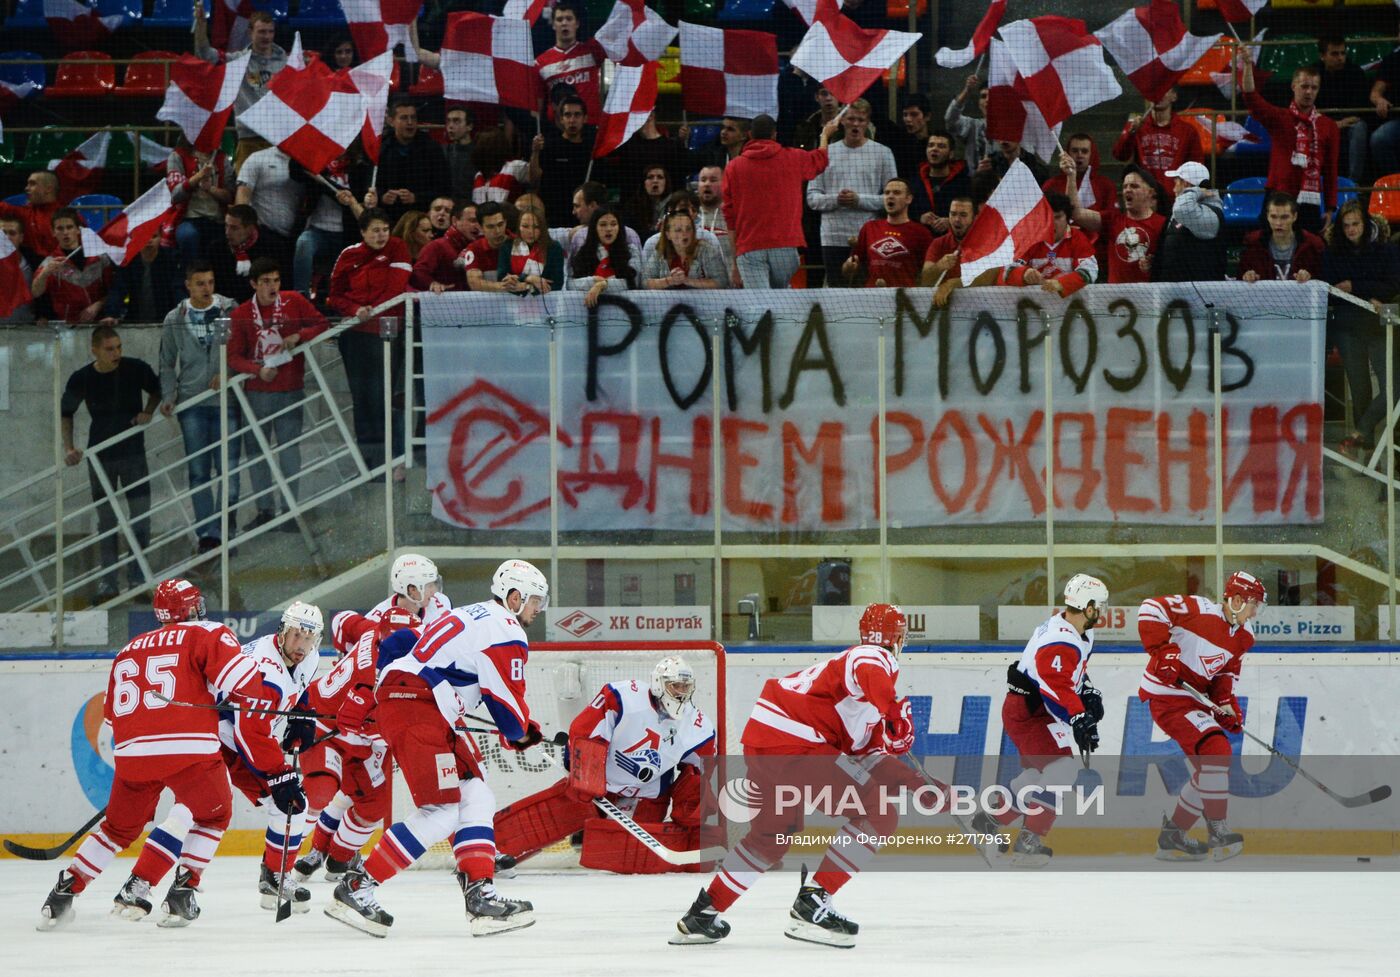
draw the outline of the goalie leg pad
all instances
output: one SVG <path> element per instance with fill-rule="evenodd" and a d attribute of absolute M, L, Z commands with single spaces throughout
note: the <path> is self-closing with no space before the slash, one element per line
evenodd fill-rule
<path fill-rule="evenodd" d="M 560 780 L 556 784 L 513 803 L 497 812 L 494 818 L 495 838 L 497 850 L 516 858 L 564 840 L 582 828 L 593 809 L 592 805 L 570 799 L 565 793 L 569 785 L 568 780 Z"/>
<path fill-rule="evenodd" d="M 620 874 L 651 874 L 710 871 L 711 866 L 698 864 L 689 866 L 673 866 L 661 860 L 633 837 L 618 823 L 610 819 L 593 818 L 585 821 L 583 845 L 580 856 L 580 865 L 585 868 L 600 869 Z M 698 848 L 699 830 L 670 823 L 645 823 L 637 822 L 663 845 L 674 850 L 694 850 Z"/>

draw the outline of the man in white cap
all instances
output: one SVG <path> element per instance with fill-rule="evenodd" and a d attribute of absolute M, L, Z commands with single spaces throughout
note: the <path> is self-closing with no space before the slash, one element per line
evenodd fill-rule
<path fill-rule="evenodd" d="M 1153 269 L 1155 281 L 1172 282 L 1221 280 L 1224 274 L 1225 254 L 1221 232 L 1223 228 L 1223 209 L 1218 193 L 1210 187 L 1209 170 L 1200 162 L 1187 162 L 1175 169 L 1167 171 L 1166 176 L 1174 181 L 1175 198 L 1171 213 Z"/>

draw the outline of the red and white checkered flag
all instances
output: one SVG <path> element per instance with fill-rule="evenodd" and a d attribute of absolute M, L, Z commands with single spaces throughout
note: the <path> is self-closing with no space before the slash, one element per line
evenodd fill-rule
<path fill-rule="evenodd" d="M 538 109 L 540 101 L 529 22 L 525 20 L 490 16 L 476 13 L 460 12 L 449 15 L 441 52 L 441 70 L 444 81 L 444 93 L 447 100 L 471 101 L 505 105 L 525 109 Z"/>
<path fill-rule="evenodd" d="M 165 94 L 165 100 L 155 118 L 176 124 L 198 152 L 211 153 L 218 147 L 234 106 L 251 52 L 246 51 L 228 62 L 214 65 L 190 55 L 183 55 L 170 68 L 170 81 Z"/>
<path fill-rule="evenodd" d="M 334 74 L 319 58 L 298 69 L 288 66 L 274 76 L 265 95 L 240 116 L 240 122 L 282 150 L 312 173 L 319 173 L 348 147 L 361 132 L 366 118 L 366 101 L 348 74 Z"/>
<path fill-rule="evenodd" d="M 250 45 L 250 16 L 254 9 L 252 0 L 213 0 L 210 26 L 210 42 L 213 47 L 225 51 L 238 51 Z"/>
<path fill-rule="evenodd" d="M 610 59 L 622 65 L 637 66 L 658 60 L 676 37 L 677 29 L 664 20 L 660 14 L 645 5 L 644 0 L 617 0 L 609 18 L 595 33 L 595 38 Z"/>
<path fill-rule="evenodd" d="M 32 300 L 32 295 L 28 284 L 25 280 L 21 263 L 21 256 L 7 236 L 0 234 L 0 319 L 8 318 L 15 310 Z"/>
<path fill-rule="evenodd" d="M 783 2 L 795 12 L 806 24 L 811 25 L 816 19 L 820 0 L 783 0 Z M 843 0 L 836 0 L 836 6 L 839 10 L 843 5 Z"/>
<path fill-rule="evenodd" d="M 76 0 L 43 0 L 43 11 L 51 33 L 64 50 L 83 50 L 101 48 L 111 33 L 118 29 L 125 18 L 121 15 L 100 16 L 95 6 Z"/>
<path fill-rule="evenodd" d="M 366 60 L 401 46 L 406 60 L 417 61 L 416 51 L 410 40 L 409 27 L 417 17 L 422 0 L 339 0 L 353 41 L 361 60 Z"/>
<path fill-rule="evenodd" d="M 152 238 L 159 234 L 172 217 L 174 207 L 167 181 L 160 180 L 96 233 L 87 227 L 81 229 L 84 253 L 90 256 L 105 254 L 116 264 L 125 265 L 131 262 Z"/>
<path fill-rule="evenodd" d="M 537 21 L 547 4 L 547 0 L 508 0 L 501 16 L 513 19 L 523 19 L 528 23 L 532 25 Z"/>
<path fill-rule="evenodd" d="M 1146 99 L 1155 103 L 1161 100 L 1177 81 L 1213 47 L 1217 38 L 1188 34 L 1174 0 L 1152 0 L 1151 4 L 1126 11 L 1095 34 L 1133 84 Z"/>
<path fill-rule="evenodd" d="M 813 78 L 841 102 L 848 103 L 858 98 L 876 81 L 887 72 L 922 35 L 890 30 L 868 30 L 861 28 L 839 12 L 833 0 L 818 0 L 815 19 L 791 59 L 791 64 Z"/>
<path fill-rule="evenodd" d="M 950 68 L 965 66 L 985 52 L 1005 13 L 1007 0 L 991 0 L 988 9 L 975 29 L 973 36 L 968 45 L 961 49 L 941 48 L 935 53 L 935 60 L 940 66 Z"/>
<path fill-rule="evenodd" d="M 48 161 L 47 168 L 57 176 L 60 185 L 59 201 L 65 203 L 77 196 L 96 192 L 104 176 L 112 135 L 111 131 L 101 131 L 93 135 L 59 159 Z"/>
<path fill-rule="evenodd" d="M 681 22 L 680 26 L 680 72 L 683 106 L 687 112 L 703 117 L 730 117 L 750 119 L 762 114 L 778 116 L 778 55 L 775 35 L 761 31 L 725 30 Z"/>
<path fill-rule="evenodd" d="M 603 119 L 599 127 L 592 155 L 595 159 L 605 156 L 618 148 L 643 126 L 655 106 L 657 95 L 657 63 L 650 62 L 640 66 L 618 66 L 603 109 Z"/>
<path fill-rule="evenodd" d="M 1089 33 L 1081 20 L 1056 16 L 1046 16 L 1014 22 L 1002 28 L 999 34 L 1019 75 L 1024 79 L 1026 92 L 1039 108 L 1047 124 L 1054 126 L 1091 107 L 1121 94 L 1121 87 L 1103 56 L 1103 48 L 1098 39 Z"/>
<path fill-rule="evenodd" d="M 1218 11 L 1225 20 L 1236 23 L 1250 20 L 1260 10 L 1267 4 L 1269 0 L 1218 0 Z"/>
<path fill-rule="evenodd" d="M 366 155 L 372 164 L 378 165 L 381 145 L 381 134 L 383 130 L 394 65 L 394 54 L 387 50 L 357 66 L 342 70 L 340 74 L 346 74 L 364 99 L 365 116 L 361 132 L 361 141 Z"/>
<path fill-rule="evenodd" d="M 1048 124 L 1026 88 L 1025 79 L 1020 76 L 1004 42 L 995 38 L 989 44 L 987 135 L 989 139 L 1019 142 L 1022 148 L 1048 162 L 1057 148 L 1060 126 Z"/>
<path fill-rule="evenodd" d="M 1021 160 L 1016 160 L 978 213 L 962 242 L 960 260 L 961 281 L 966 286 L 985 270 L 1007 266 L 1023 256 L 1036 244 L 1047 239 L 1053 227 L 1053 214 L 1043 192 L 1028 167 Z"/>

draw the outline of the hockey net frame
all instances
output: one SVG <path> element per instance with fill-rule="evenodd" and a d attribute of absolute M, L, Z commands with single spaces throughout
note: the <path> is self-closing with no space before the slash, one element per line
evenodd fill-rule
<path fill-rule="evenodd" d="M 696 704 L 715 725 L 717 755 L 726 753 L 726 651 L 722 644 L 711 641 L 661 641 L 547 642 L 531 644 L 526 669 L 526 701 L 533 718 L 540 723 L 546 742 L 522 754 L 504 747 L 496 734 L 472 734 L 482 752 L 486 779 L 496 796 L 496 810 L 558 781 L 565 772 L 539 755 L 542 749 L 562 763 L 563 748 L 548 741 L 559 730 L 567 732 L 570 723 L 607 682 L 635 679 L 649 683 L 654 664 L 665 656 L 680 654 L 696 672 Z M 529 859 L 528 869 L 563 870 L 579 868 L 577 853 L 566 840 Z M 412 799 L 396 766 L 391 780 L 391 807 L 385 828 L 413 811 Z M 412 867 L 419 869 L 454 869 L 450 838 L 431 847 Z"/>

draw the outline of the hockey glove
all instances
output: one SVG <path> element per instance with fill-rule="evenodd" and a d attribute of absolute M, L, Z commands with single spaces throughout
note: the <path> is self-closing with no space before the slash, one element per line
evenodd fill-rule
<path fill-rule="evenodd" d="M 346 693 L 337 715 L 337 724 L 342 732 L 364 733 L 371 713 L 376 705 L 373 689 L 366 685 L 360 685 Z"/>
<path fill-rule="evenodd" d="M 301 779 L 298 773 L 290 767 L 285 767 L 269 776 L 267 783 L 274 804 L 281 813 L 291 816 L 303 812 L 307 807 L 306 796 L 301 785 Z"/>
<path fill-rule="evenodd" d="M 510 748 L 522 752 L 543 741 L 543 736 L 539 724 L 531 719 L 522 739 L 507 742 Z"/>
<path fill-rule="evenodd" d="M 1085 710 L 1097 722 L 1102 720 L 1105 714 L 1101 692 L 1089 682 L 1086 676 L 1079 695 Z"/>
<path fill-rule="evenodd" d="M 1082 712 L 1070 719 L 1074 740 L 1082 752 L 1092 753 L 1096 751 L 1100 742 L 1096 719 L 1087 712 Z"/>
<path fill-rule="evenodd" d="M 281 741 L 282 750 L 287 753 L 300 753 L 310 748 L 316 739 L 316 729 L 315 720 L 301 717 L 290 717 L 288 722 L 286 730 Z"/>
<path fill-rule="evenodd" d="M 1182 666 L 1180 660 L 1180 650 L 1175 644 L 1170 644 L 1163 647 L 1161 651 L 1153 657 L 1149 667 L 1152 674 L 1163 684 L 1169 686 L 1176 686 L 1180 684 L 1182 679 Z"/>
<path fill-rule="evenodd" d="M 1216 718 L 1222 728 L 1231 733 L 1237 733 L 1242 730 L 1244 723 L 1243 709 L 1237 698 L 1231 693 L 1225 700 L 1216 702 L 1217 706 L 1230 710 L 1229 712 L 1217 711 Z"/>
<path fill-rule="evenodd" d="M 890 754 L 901 755 L 909 752 L 913 745 L 915 737 L 910 700 L 906 697 L 900 703 L 900 712 L 892 719 L 887 717 L 884 723 L 884 749 Z"/>

